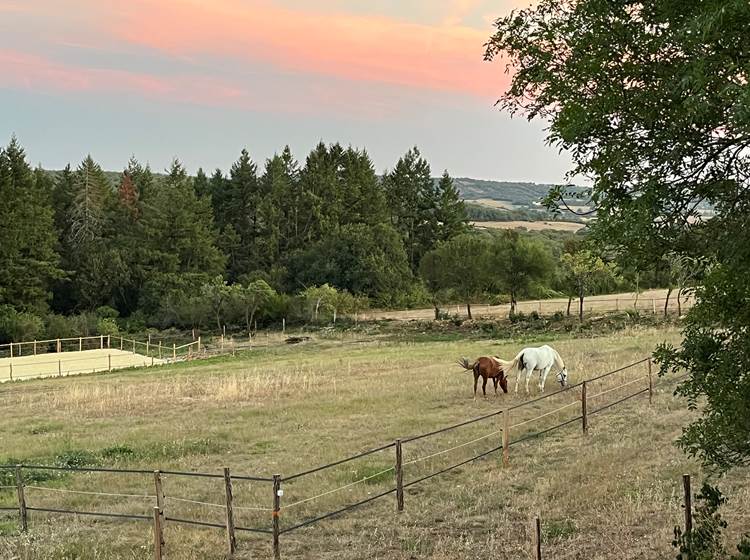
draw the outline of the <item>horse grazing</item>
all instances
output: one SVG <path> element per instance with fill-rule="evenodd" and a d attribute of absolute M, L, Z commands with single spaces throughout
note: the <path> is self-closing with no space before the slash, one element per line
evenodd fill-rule
<path fill-rule="evenodd" d="M 517 369 L 515 391 L 517 394 L 519 380 L 522 372 L 526 373 L 526 393 L 529 394 L 529 383 L 531 374 L 534 370 L 540 372 L 539 390 L 544 393 L 544 386 L 548 375 L 553 366 L 560 369 L 556 376 L 562 387 L 566 387 L 568 373 L 565 365 L 558 352 L 548 345 L 539 347 L 525 348 L 519 352 L 515 358 L 509 362 L 499 360 L 500 364 L 508 375 L 515 369 Z"/>
<path fill-rule="evenodd" d="M 483 380 L 482 388 L 484 397 L 486 397 L 486 387 L 488 378 L 492 379 L 496 396 L 497 394 L 497 388 L 499 383 L 504 393 L 508 393 L 507 384 L 507 379 L 504 368 L 500 365 L 502 361 L 498 358 L 488 357 L 479 357 L 473 364 L 469 364 L 468 358 L 461 358 L 457 363 L 466 370 L 472 370 L 474 377 L 474 399 L 476 397 L 478 377 L 482 376 Z"/>

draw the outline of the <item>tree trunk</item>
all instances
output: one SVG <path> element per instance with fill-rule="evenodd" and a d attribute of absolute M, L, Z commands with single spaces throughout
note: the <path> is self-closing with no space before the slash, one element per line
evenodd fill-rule
<path fill-rule="evenodd" d="M 579 321 L 583 323 L 584 305 L 584 292 L 582 288 L 580 291 L 579 289 Z"/>
<path fill-rule="evenodd" d="M 440 313 L 439 307 L 437 303 L 433 303 L 434 309 L 434 319 L 435 321 L 439 320 L 439 311 Z"/>
<path fill-rule="evenodd" d="M 572 296 L 569 296 L 567 306 L 567 310 L 566 315 L 569 317 L 571 313 L 570 314 L 571 306 L 573 298 Z"/>
<path fill-rule="evenodd" d="M 517 303 L 513 294 L 511 293 L 510 309 L 510 313 L 509 313 L 511 317 L 515 315 L 516 311 L 516 305 Z"/>
<path fill-rule="evenodd" d="M 471 304 L 468 301 L 466 304 L 467 308 L 467 313 L 469 321 L 470 320 L 472 320 Z"/>
<path fill-rule="evenodd" d="M 677 296 L 678 312 L 678 317 L 682 317 L 681 304 L 681 299 L 683 291 L 683 289 L 679 287 Z"/>
<path fill-rule="evenodd" d="M 673 288 L 670 286 L 667 293 L 665 301 L 664 312 L 664 316 L 667 318 L 669 301 Z"/>

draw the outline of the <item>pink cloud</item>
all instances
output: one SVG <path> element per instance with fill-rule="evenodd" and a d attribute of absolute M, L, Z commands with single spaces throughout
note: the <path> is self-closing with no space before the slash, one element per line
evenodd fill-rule
<path fill-rule="evenodd" d="M 458 25 L 422 25 L 380 16 L 360 16 L 340 13 L 321 15 L 311 11 L 293 10 L 274 5 L 270 0 L 215 0 L 210 3 L 198 0 L 135 0 L 120 6 L 107 31 L 127 42 L 159 50 L 184 59 L 207 56 L 228 57 L 238 61 L 267 63 L 285 71 L 311 73 L 361 82 L 373 82 L 433 90 L 465 93 L 493 98 L 501 91 L 506 80 L 500 67 L 482 62 L 483 43 L 488 39 L 489 32 Z M 455 8 L 459 14 L 472 7 L 474 2 L 457 0 Z"/>

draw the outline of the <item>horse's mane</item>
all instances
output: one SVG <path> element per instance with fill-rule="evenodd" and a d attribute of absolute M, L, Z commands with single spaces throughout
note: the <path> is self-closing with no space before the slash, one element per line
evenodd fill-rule
<path fill-rule="evenodd" d="M 556 365 L 562 369 L 564 369 L 565 365 L 564 361 L 557 350 L 551 347 L 550 347 L 553 351 L 554 352 Z"/>

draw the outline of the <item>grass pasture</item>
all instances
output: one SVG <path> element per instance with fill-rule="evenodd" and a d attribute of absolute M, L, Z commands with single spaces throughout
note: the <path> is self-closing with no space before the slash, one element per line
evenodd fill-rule
<path fill-rule="evenodd" d="M 285 476 L 389 442 L 485 414 L 525 400 L 510 393 L 486 398 L 471 399 L 471 376 L 453 365 L 458 357 L 496 354 L 511 358 L 524 342 L 492 340 L 405 342 L 374 338 L 366 340 L 315 340 L 308 344 L 265 348 L 205 362 L 196 361 L 165 366 L 154 371 L 134 370 L 5 384 L 0 389 L 0 413 L 3 419 L 0 462 L 87 464 L 133 468 L 214 472 L 227 465 L 234 474 Z M 544 548 L 550 558 L 663 558 L 670 554 L 671 528 L 681 520 L 679 475 L 701 470 L 671 444 L 691 414 L 671 396 L 672 383 L 659 381 L 653 406 L 643 396 L 590 417 L 590 436 L 583 437 L 578 423 L 511 448 L 511 467 L 503 470 L 498 453 L 406 489 L 405 512 L 397 516 L 392 495 L 336 518 L 282 536 L 282 558 L 391 559 L 530 558 L 529 519 L 539 511 L 544 521 Z M 11 512 L 0 524 L 0 558 L 150 559 L 152 538 L 149 523 L 30 513 L 30 538 L 18 536 Z M 392 484 L 393 447 L 366 457 L 284 484 L 282 529 L 388 489 Z M 152 475 L 95 473 L 59 476 L 37 471 L 27 491 L 28 505 L 147 514 L 154 505 Z M 645 357 L 660 340 L 678 341 L 677 330 L 633 329 L 607 336 L 559 339 L 552 342 L 566 360 L 573 383 Z M 496 417 L 404 445 L 405 483 L 500 445 L 501 420 Z M 220 480 L 164 475 L 167 516 L 221 523 L 223 488 Z M 197 528 L 166 522 L 165 538 L 170 559 L 208 559 L 224 557 L 224 535 L 220 529 Z M 247 527 L 270 527 L 271 486 L 263 482 L 235 482 L 235 524 Z M 512 439 L 578 415 L 577 391 L 562 391 L 511 416 L 514 426 L 562 406 L 559 412 L 513 429 Z M 613 401 L 645 383 L 643 365 L 589 386 L 590 406 Z M 738 473 L 722 482 L 729 496 L 730 536 L 734 536 L 750 496 Z M 270 537 L 240 533 L 238 558 L 270 558 Z M 13 490 L 0 490 L 0 507 L 16 503 Z M 100 491 L 130 496 L 94 496 L 64 491 Z M 556 390 L 550 375 L 547 391 Z"/>
<path fill-rule="evenodd" d="M 149 366 L 155 364 L 162 363 L 162 360 L 152 359 L 137 353 L 111 348 L 89 350 L 16 356 L 12 358 L 0 358 L 0 383 L 7 381 L 43 377 L 65 376 L 83 373 L 92 373 L 125 368 Z"/>

